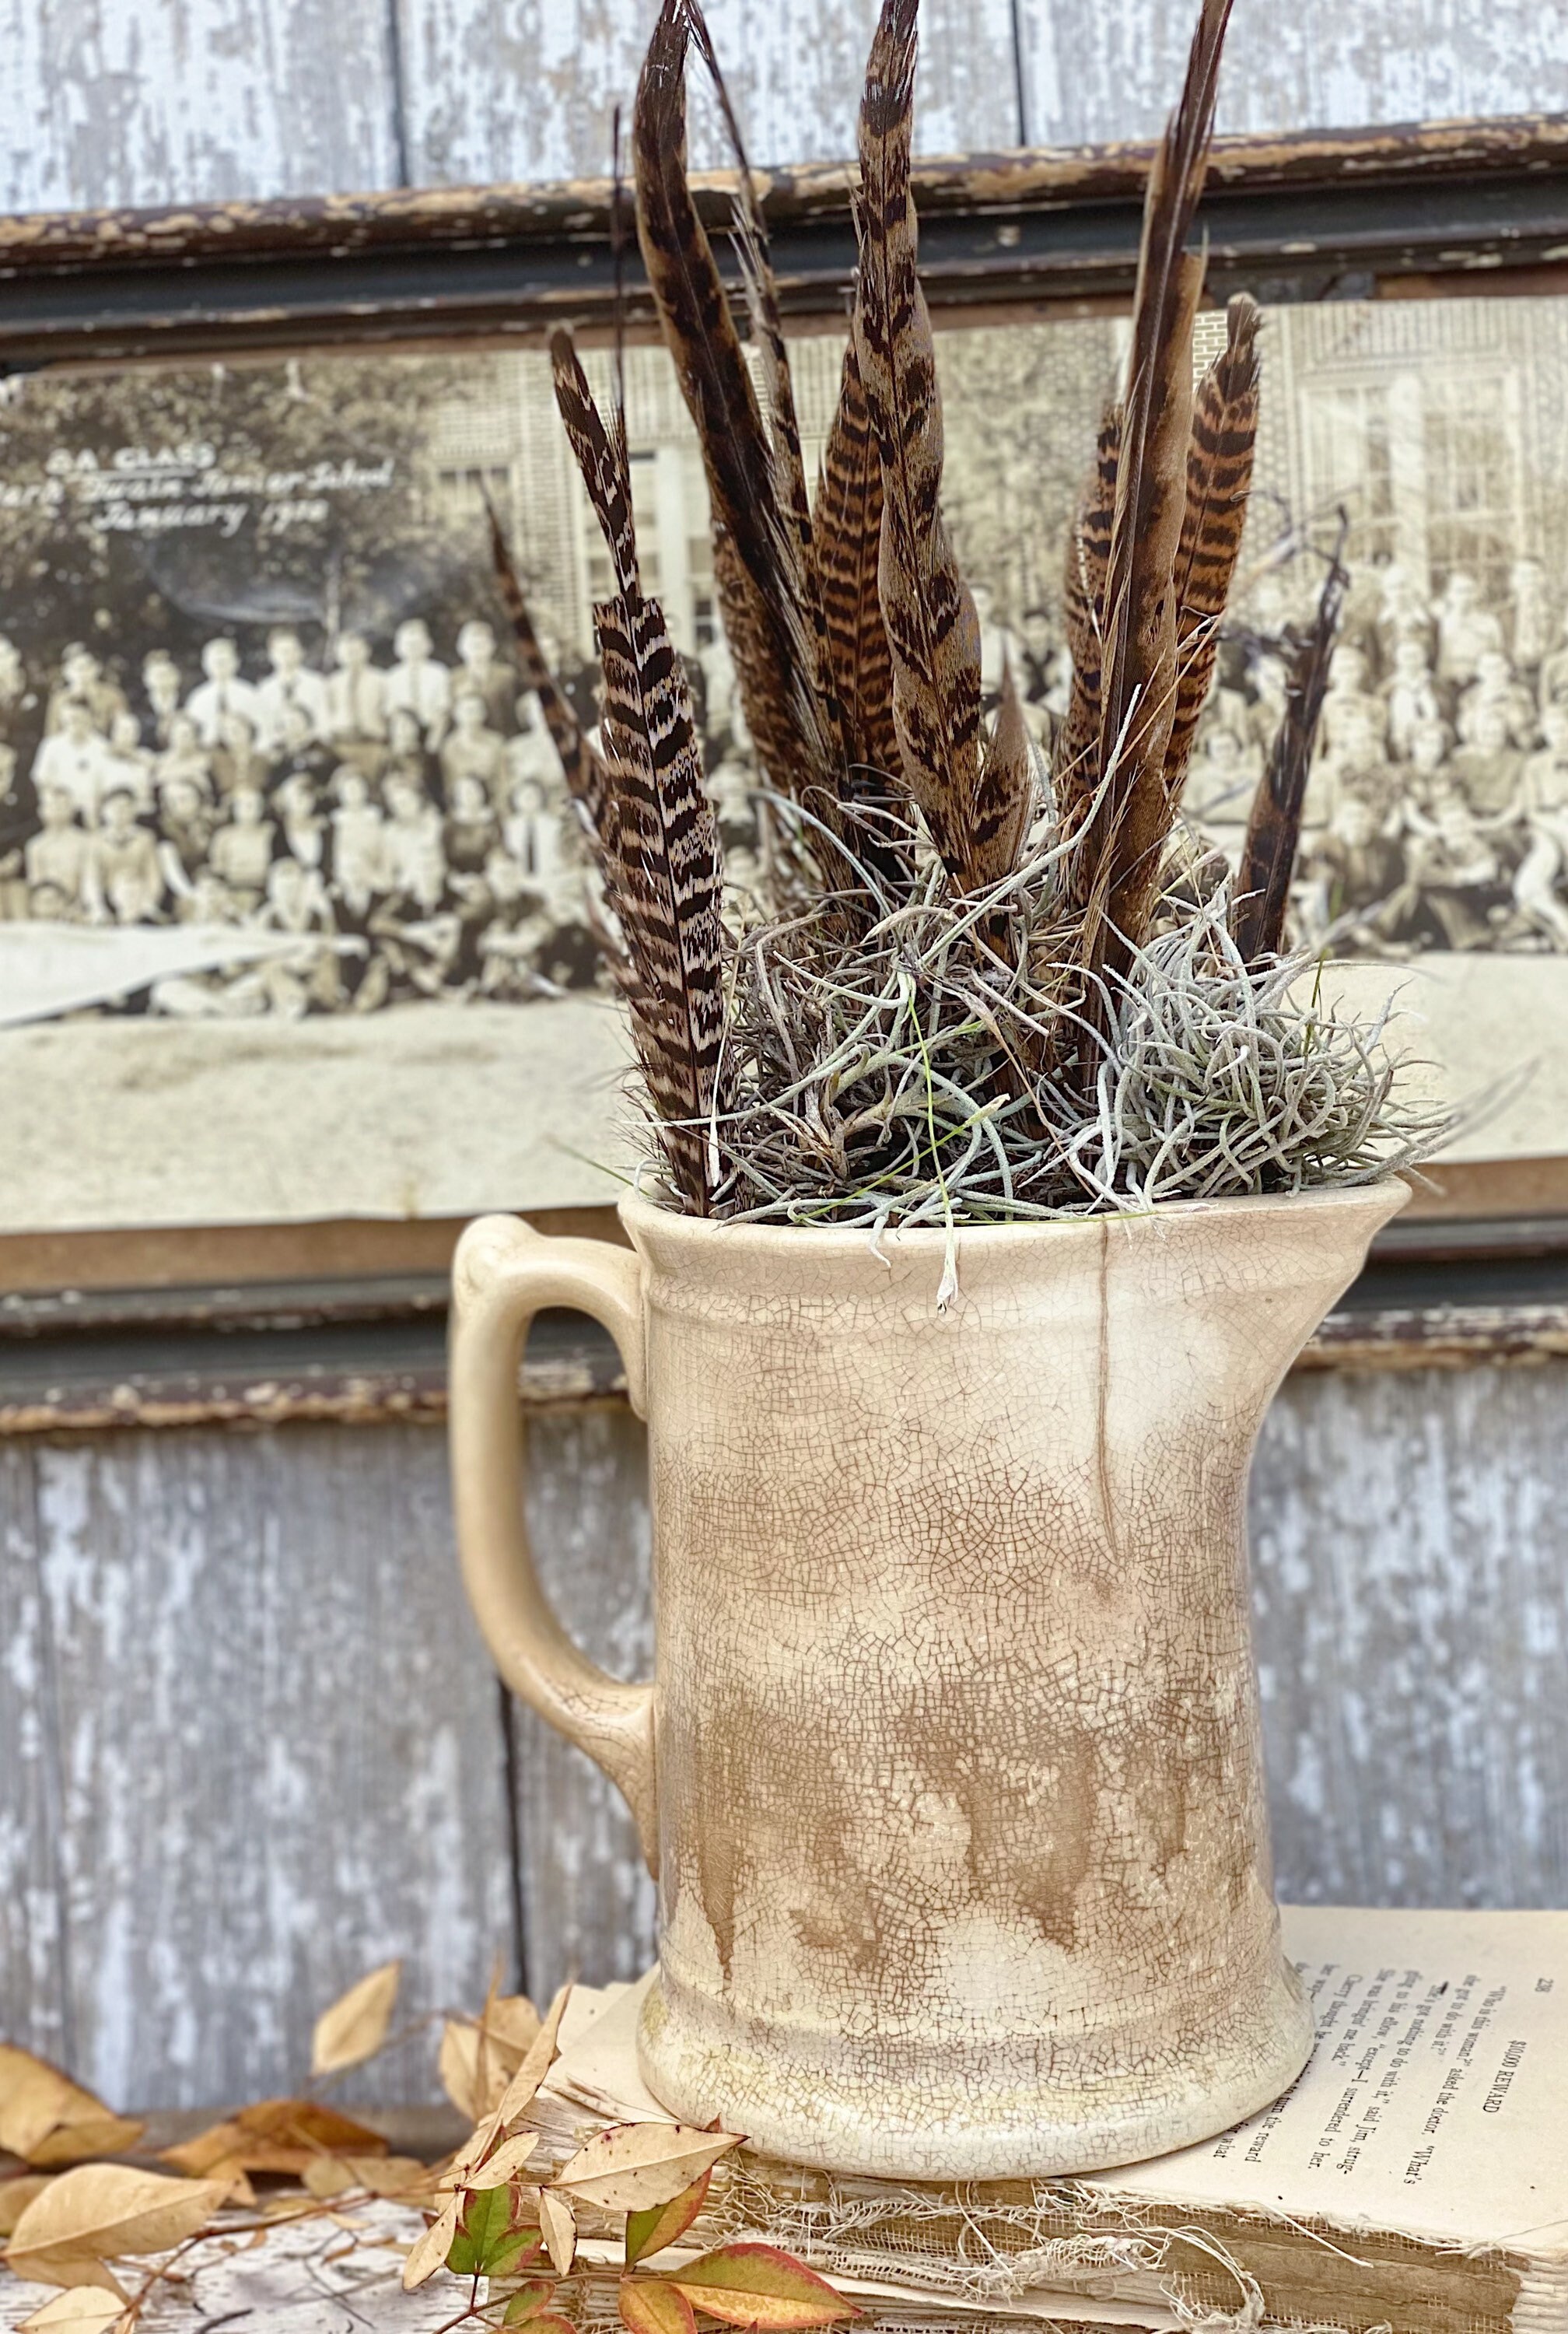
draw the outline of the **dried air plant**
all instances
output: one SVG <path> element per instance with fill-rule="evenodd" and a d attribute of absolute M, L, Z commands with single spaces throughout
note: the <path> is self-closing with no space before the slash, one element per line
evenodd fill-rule
<path fill-rule="evenodd" d="M 765 223 L 697 0 L 663 0 L 638 88 L 631 133 L 639 238 L 658 315 L 700 445 L 709 491 L 717 596 L 776 843 L 767 896 L 720 905 L 722 871 L 678 658 L 639 575 L 623 417 L 601 418 L 568 340 L 555 342 L 557 400 L 611 559 L 616 589 L 595 612 L 604 696 L 598 744 L 584 738 L 544 665 L 497 528 L 495 555 L 524 660 L 596 850 L 667 1201 L 715 1217 L 876 1224 L 1034 1218 L 1371 1179 L 1433 1147 L 1441 1118 L 1400 1103 L 1382 1031 L 1325 1010 L 1303 960 L 1281 954 L 1303 792 L 1344 583 L 1336 554 L 1313 627 L 1294 652 L 1285 726 L 1256 797 L 1239 879 L 1218 886 L 1179 868 L 1179 803 L 1241 546 L 1259 413 L 1259 311 L 1245 295 L 1230 303 L 1225 349 L 1194 388 L 1193 330 L 1205 270 L 1191 240 L 1208 159 L 1229 0 L 1202 0 L 1182 93 L 1150 172 L 1124 393 L 1106 416 L 1069 541 L 1064 605 L 1073 677 L 1047 781 L 1038 769 L 1010 672 L 990 727 L 982 719 L 979 621 L 942 515 L 943 427 L 934 340 L 919 275 L 911 167 L 918 0 L 882 0 L 859 121 L 858 280 L 839 396 L 814 497 L 809 493 Z M 734 222 L 755 370 L 686 177 L 686 72 L 693 51 L 713 79 L 736 159 Z"/>

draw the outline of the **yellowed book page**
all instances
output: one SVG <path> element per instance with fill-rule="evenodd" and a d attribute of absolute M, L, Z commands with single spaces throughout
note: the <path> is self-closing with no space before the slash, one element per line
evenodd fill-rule
<path fill-rule="evenodd" d="M 1092 2180 L 1093 2188 L 1205 2205 L 1258 2208 L 1291 2218 L 1389 2230 L 1459 2246 L 1505 2245 L 1544 2262 L 1568 2261 L 1568 1913 L 1377 1910 L 1313 1907 L 1284 1910 L 1284 1943 L 1313 1995 L 1319 2038 L 1308 2069 L 1283 2101 L 1223 2137 Z"/>

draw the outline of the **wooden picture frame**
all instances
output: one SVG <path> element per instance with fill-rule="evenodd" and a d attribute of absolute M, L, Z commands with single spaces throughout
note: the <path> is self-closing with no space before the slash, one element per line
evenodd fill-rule
<path fill-rule="evenodd" d="M 610 186 L 586 181 L 554 187 L 450 190 L 15 219 L 0 227 L 0 378 L 74 377 L 88 370 L 297 354 L 536 348 L 563 322 L 592 342 L 612 329 L 620 275 L 626 330 L 645 333 L 650 320 L 634 251 L 617 260 Z M 1279 139 L 1218 139 L 1202 216 L 1213 299 L 1245 287 L 1272 304 L 1558 294 L 1568 289 L 1568 121 L 1534 117 Z M 1120 313 L 1131 294 L 1149 147 L 1130 145 L 1070 151 L 972 155 L 916 166 L 923 278 L 938 323 L 1046 322 Z M 0 1294 L 42 1326 L 54 1289 L 165 1291 L 232 1289 L 312 1290 L 311 1318 L 354 1315 L 354 1288 L 399 1287 L 417 1313 L 443 1276 L 461 1220 L 433 1216 L 406 1222 L 354 1220 L 0 1236 Z M 1435 1267 L 1461 1259 L 1568 1255 L 1568 1153 L 1437 1168 L 1380 1252 Z M 796 330 L 842 330 L 853 262 L 849 169 L 842 164 L 761 174 L 784 304 Z M 699 181 L 699 201 L 716 230 L 727 219 L 732 183 L 718 173 Z M 596 1231 L 613 1222 L 605 1210 L 566 1212 Z"/>

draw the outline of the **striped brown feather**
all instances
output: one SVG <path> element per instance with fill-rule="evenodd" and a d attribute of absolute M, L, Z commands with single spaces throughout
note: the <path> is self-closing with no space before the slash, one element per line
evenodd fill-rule
<path fill-rule="evenodd" d="M 723 937 L 717 838 L 681 666 L 658 603 L 641 594 L 624 430 L 605 429 L 570 340 L 558 333 L 552 342 L 557 403 L 615 568 L 616 592 L 593 610 L 604 691 L 601 734 L 609 787 L 604 866 L 607 895 L 621 927 L 631 965 L 626 987 L 637 1049 L 673 1180 L 693 1210 L 707 1213 L 712 1189 L 706 1124 L 723 1106 Z"/>
<path fill-rule="evenodd" d="M 737 168 L 733 224 L 734 243 L 740 263 L 754 339 L 762 355 L 772 428 L 774 465 L 781 507 L 792 520 L 810 566 L 812 520 L 797 413 L 769 241 L 756 185 L 748 162 L 738 121 L 698 0 L 682 0 L 689 33 L 712 82 Z"/>
<path fill-rule="evenodd" d="M 603 738 L 615 795 L 617 876 L 613 902 L 638 976 L 630 998 L 639 1059 L 682 1193 L 703 1213 L 709 1190 L 705 1123 L 718 1101 L 724 1027 L 719 862 L 712 808 L 707 797 L 682 670 L 657 601 L 620 597 L 595 605 L 594 619 L 604 686 Z"/>
<path fill-rule="evenodd" d="M 843 715 L 850 761 L 896 778 L 902 767 L 892 714 L 892 659 L 877 589 L 883 495 L 880 466 L 851 338 L 845 352 L 839 399 L 825 448 L 813 515 L 816 555 L 834 685 Z"/>
<path fill-rule="evenodd" d="M 985 738 L 972 816 L 971 864 L 976 886 L 998 882 L 1016 866 L 1034 806 L 1033 763 L 1022 705 L 1009 661 L 1004 664 L 1000 699 L 989 736 Z"/>
<path fill-rule="evenodd" d="M 980 771 L 980 641 L 976 612 L 954 556 L 939 506 L 944 435 L 930 322 L 916 270 L 917 230 L 909 184 L 917 0 L 884 0 L 868 64 L 860 122 L 860 275 L 854 322 L 857 360 L 881 465 L 883 502 L 879 570 L 880 599 L 893 660 L 892 709 L 905 778 L 949 873 L 965 889 L 977 880 L 972 855 L 972 815 Z"/>
<path fill-rule="evenodd" d="M 1232 930 L 1242 956 L 1250 964 L 1278 952 L 1282 943 L 1305 795 L 1334 645 L 1350 579 L 1342 560 L 1346 529 L 1343 521 L 1311 631 L 1292 652 L 1288 667 L 1284 719 L 1252 805 L 1234 897 Z"/>
<path fill-rule="evenodd" d="M 582 805 L 592 835 L 602 842 L 607 808 L 607 776 L 603 764 L 561 690 L 543 654 L 516 571 L 495 511 L 486 497 L 495 583 L 515 637 L 523 687 L 537 694 L 544 717 L 573 798 Z"/>
<path fill-rule="evenodd" d="M 822 603 L 832 683 L 839 709 L 845 755 L 846 838 L 854 855 L 875 873 L 885 890 L 900 892 L 911 873 L 907 839 L 910 810 L 892 710 L 891 656 L 878 588 L 882 501 L 881 472 L 851 337 L 845 352 L 839 399 L 828 438 L 813 510 L 813 555 Z"/>
<path fill-rule="evenodd" d="M 1166 789 L 1173 801 L 1178 798 L 1217 661 L 1219 633 L 1238 557 L 1252 478 L 1259 407 L 1258 308 L 1251 297 L 1241 294 L 1228 304 L 1227 347 L 1205 373 L 1195 398 L 1191 441 L 1188 459 L 1186 505 L 1177 564 L 1178 675 L 1177 704 L 1166 763 Z"/>
<path fill-rule="evenodd" d="M 1074 873 L 1074 897 L 1083 914 L 1082 960 L 1088 973 L 1122 971 L 1146 925 L 1171 815 L 1163 770 L 1175 711 L 1177 638 L 1174 575 L 1186 504 L 1186 460 L 1191 428 L 1193 324 L 1204 264 L 1186 248 L 1206 177 L 1220 57 L 1232 0 L 1204 0 L 1180 100 L 1156 154 L 1146 196 L 1105 597 L 1099 759 L 1107 781 L 1083 829 Z"/>
<path fill-rule="evenodd" d="M 818 693 L 818 640 L 807 606 L 805 564 L 797 516 L 782 501 L 776 462 L 723 283 L 686 179 L 685 62 L 689 20 L 685 0 L 663 0 L 639 82 L 632 133 L 640 243 L 660 322 L 701 446 L 715 526 L 726 532 L 734 554 L 715 576 L 748 727 L 764 772 L 780 793 L 835 798 L 841 758 L 828 709 Z"/>
<path fill-rule="evenodd" d="M 1068 709 L 1055 743 L 1053 773 L 1058 815 L 1068 829 L 1076 825 L 1099 782 L 1098 752 L 1105 578 L 1108 565 L 1121 426 L 1121 407 L 1113 404 L 1101 420 L 1094 462 L 1083 487 L 1068 539 L 1064 580 L 1065 631 L 1073 670 Z"/>

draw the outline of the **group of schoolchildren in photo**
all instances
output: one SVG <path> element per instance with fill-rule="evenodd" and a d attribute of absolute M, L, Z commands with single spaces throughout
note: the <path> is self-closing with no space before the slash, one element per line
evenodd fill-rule
<path fill-rule="evenodd" d="M 1449 572 L 1434 597 L 1393 561 L 1355 573 L 1331 670 L 1306 805 L 1292 918 L 1299 939 L 1342 951 L 1396 957 L 1429 950 L 1568 952 L 1568 604 L 1537 559 L 1519 559 L 1489 590 L 1466 571 Z M 1271 645 L 1282 613 L 1266 578 L 1246 611 L 1254 649 L 1228 645 L 1185 796 L 1188 819 L 1234 860 L 1252 792 L 1284 714 L 1285 664 Z"/>
<path fill-rule="evenodd" d="M 0 917 L 98 926 L 232 926 L 293 939 L 298 945 L 156 980 L 133 1005 L 186 1018 L 370 1009 L 406 999 L 522 1001 L 592 984 L 599 955 L 587 919 L 587 863 L 540 708 L 482 619 L 461 623 L 444 659 L 428 623 L 415 617 L 398 626 L 383 661 L 363 634 L 340 633 L 322 670 L 293 626 L 275 626 L 250 658 L 232 637 L 209 638 L 186 670 L 168 649 L 153 649 L 131 668 L 75 642 L 42 671 L 9 639 L 0 638 Z"/>
<path fill-rule="evenodd" d="M 175 972 L 130 996 L 131 1008 L 188 1017 L 370 1009 L 408 999 L 522 1001 L 590 987 L 601 979 L 592 865 L 540 709 L 482 618 L 458 623 L 445 658 L 428 622 L 413 617 L 398 626 L 380 661 L 369 637 L 346 632 L 314 662 L 298 629 L 277 625 L 249 657 L 231 637 L 209 638 L 187 669 L 166 648 L 149 651 L 133 671 L 77 642 L 44 671 L 0 636 L 0 916 L 59 924 L 235 926 L 294 941 L 260 959 Z M 1306 806 L 1292 920 L 1297 938 L 1377 954 L 1494 949 L 1568 951 L 1568 608 L 1554 599 L 1542 562 L 1522 558 L 1492 593 L 1455 571 L 1434 599 L 1395 563 L 1367 566 L 1354 578 L 1332 668 Z M 1184 803 L 1190 825 L 1235 862 L 1251 796 L 1284 719 L 1292 584 L 1276 570 L 1255 582 L 1206 713 Z M 732 661 L 721 633 L 686 661 L 730 883 L 745 892 L 765 863 L 768 842 Z M 1043 756 L 1065 705 L 1072 669 L 1049 612 L 1031 607 L 1014 628 L 979 588 L 984 692 L 993 704 L 1010 665 Z M 550 644 L 561 682 L 585 728 L 598 719 L 594 672 Z"/>

